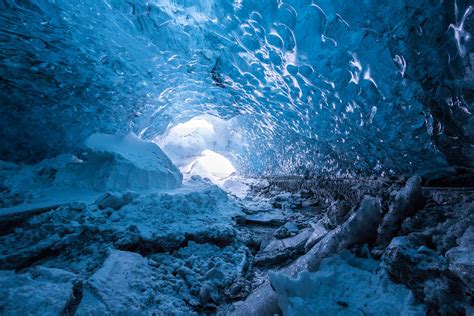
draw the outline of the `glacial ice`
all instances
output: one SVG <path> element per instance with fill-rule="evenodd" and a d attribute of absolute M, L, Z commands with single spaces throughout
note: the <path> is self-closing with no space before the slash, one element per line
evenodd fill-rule
<path fill-rule="evenodd" d="M 16 196 L 17 202 L 10 206 L 17 206 L 1 210 L 0 216 L 4 216 L 25 213 L 32 213 L 42 210 L 46 211 L 71 202 L 91 202 L 98 198 L 103 192 L 109 191 L 122 193 L 130 191 L 149 192 L 175 189 L 181 186 L 183 176 L 179 170 L 155 143 L 143 141 L 131 133 L 124 136 L 101 134 L 93 134 L 87 139 L 84 147 L 88 150 L 82 154 L 83 160 L 71 154 L 65 154 L 42 161 L 38 164 L 12 167 L 12 164 L 3 163 L 0 169 L 4 172 L 2 184 L 7 187 L 11 195 Z"/>
<path fill-rule="evenodd" d="M 87 161 L 84 166 L 80 170 L 81 175 L 88 180 L 92 180 L 91 186 L 95 190 L 99 191 L 110 190 L 114 191 L 133 190 L 168 189 L 178 188 L 181 185 L 182 175 L 176 167 L 157 145 L 151 142 L 147 142 L 140 139 L 135 135 L 131 133 L 124 136 L 120 136 L 101 134 L 94 134 L 87 138 L 85 142 L 85 148 L 88 149 L 87 157 Z"/>
<path fill-rule="evenodd" d="M 472 78 L 472 7 L 468 0 L 434 2 L 409 0 L 402 2 L 366 0 L 355 10 L 353 4 L 345 1 L 322 0 L 314 1 L 275 0 L 255 1 L 212 0 L 201 2 L 164 0 L 151 2 L 92 1 L 20 2 L 8 0 L 0 5 L 2 37 L 0 80 L 2 106 L 0 110 L 4 121 L 0 129 L 0 159 L 29 162 L 80 149 L 83 140 L 96 131 L 120 135 L 132 131 L 144 139 L 152 140 L 165 134 L 172 128 L 204 114 L 232 120 L 241 137 L 235 148 L 227 148 L 226 156 L 244 173 L 302 173 L 304 169 L 355 174 L 393 174 L 408 173 L 453 164 L 472 166 L 473 137 Z"/>
<path fill-rule="evenodd" d="M 370 258 L 366 259 L 358 258 L 347 252 L 323 260 L 318 270 L 313 273 L 303 272 L 294 280 L 283 274 L 275 273 L 269 273 L 272 285 L 278 295 L 278 301 L 284 315 L 294 316 L 299 315 L 377 315 L 383 310 L 385 315 L 424 315 L 424 307 L 415 303 L 413 295 L 406 287 L 391 282 L 383 270 L 377 269 L 377 262 Z"/>
<path fill-rule="evenodd" d="M 74 298 L 74 285 L 78 280 L 78 276 L 65 270 L 39 267 L 30 272 L 17 274 L 13 271 L 0 270 L 0 282 L 2 286 L 0 290 L 0 298 L 2 309 L 2 314 L 7 315 L 58 315 L 65 311 Z"/>
<path fill-rule="evenodd" d="M 470 0 L 366 0 L 355 3 L 343 0 L 127 0 L 5 0 L 0 2 L 0 265 L 0 315 L 180 314 L 283 315 L 332 314 L 474 314 L 473 304 L 474 150 L 474 45 L 474 8 Z"/>

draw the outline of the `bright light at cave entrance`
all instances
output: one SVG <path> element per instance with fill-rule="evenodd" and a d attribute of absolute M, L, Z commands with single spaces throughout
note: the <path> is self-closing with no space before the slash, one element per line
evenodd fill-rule
<path fill-rule="evenodd" d="M 170 157 L 175 165 L 186 175 L 197 175 L 208 178 L 215 183 L 220 183 L 235 172 L 236 174 L 236 169 L 230 160 L 223 155 L 229 140 L 229 135 L 228 122 L 219 118 L 211 116 L 200 116 L 183 123 L 178 124 L 169 129 L 165 135 L 156 140 L 160 145 L 165 153 Z"/>
<path fill-rule="evenodd" d="M 236 172 L 236 170 L 230 161 L 226 157 L 211 150 L 204 150 L 201 155 L 191 165 L 188 173 L 192 175 L 197 175 L 208 178 L 213 181 L 219 181 L 229 177 L 231 175 Z"/>

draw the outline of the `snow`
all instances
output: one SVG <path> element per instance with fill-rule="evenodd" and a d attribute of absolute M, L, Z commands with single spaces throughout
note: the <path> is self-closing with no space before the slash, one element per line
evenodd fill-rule
<path fill-rule="evenodd" d="M 80 211 L 75 211 L 74 203 L 68 203 L 61 205 L 58 209 L 35 216 L 32 220 L 35 225 L 54 223 L 60 230 L 75 231 L 80 232 L 85 230 L 115 236 L 116 241 L 114 246 L 124 248 L 137 248 L 141 247 L 160 250 L 171 250 L 179 247 L 189 238 L 203 242 L 213 242 L 225 245 L 231 243 L 235 237 L 233 226 L 233 217 L 241 213 L 240 208 L 227 195 L 222 189 L 197 177 L 185 183 L 182 187 L 178 189 L 148 193 L 136 193 L 126 192 L 121 195 L 106 193 L 86 203 L 77 203 Z M 30 204 L 8 209 L 10 213 L 18 208 L 22 210 L 29 206 L 35 205 L 39 207 L 42 204 Z M 56 242 L 53 235 L 43 239 L 45 245 Z M 18 255 L 14 250 L 5 249 L 6 253 L 1 256 L 5 257 Z M 28 244 L 30 235 L 20 237 Z M 37 244 L 39 250 L 41 245 Z"/>
<path fill-rule="evenodd" d="M 117 251 L 112 251 L 100 269 L 85 283 L 84 287 L 83 297 L 75 315 L 116 314 L 120 314 L 137 315 L 144 312 L 148 297 L 154 286 L 148 286 L 142 281 L 147 279 L 150 283 L 156 281 L 157 277 L 153 272 L 148 264 L 148 260 L 136 253 Z"/>
<path fill-rule="evenodd" d="M 74 283 L 78 278 L 76 275 L 64 270 L 39 267 L 27 273 L 16 273 L 13 271 L 0 270 L 0 301 L 2 315 L 39 315 L 59 315 L 64 311 L 68 304 L 73 298 L 73 291 Z"/>
<path fill-rule="evenodd" d="M 116 191 L 127 190 L 171 189 L 181 186 L 182 175 L 169 159 L 156 144 L 142 140 L 132 133 L 130 133 L 125 136 L 121 136 L 102 134 L 92 134 L 85 142 L 85 147 L 89 150 L 88 155 L 88 160 L 84 172 L 93 173 L 94 175 L 87 178 L 93 181 L 91 184 L 95 190 L 111 190 Z"/>
<path fill-rule="evenodd" d="M 170 313 L 192 315 L 196 314 L 192 307 L 200 306 L 213 308 L 212 304 L 218 302 L 236 279 L 243 277 L 246 270 L 247 253 L 244 248 L 230 246 L 222 248 L 214 245 L 190 242 L 187 246 L 180 249 L 175 254 L 159 253 L 146 258 L 136 253 L 112 250 L 102 266 L 85 283 L 82 301 L 77 310 L 76 315 L 106 314 L 125 314 L 129 315 Z"/>
<path fill-rule="evenodd" d="M 231 231 L 232 216 L 239 213 L 239 209 L 232 203 L 221 189 L 216 186 L 204 183 L 198 184 L 193 183 L 189 189 L 185 184 L 182 191 L 153 193 L 134 200 L 113 213 L 113 222 L 106 224 L 103 229 L 108 229 L 126 231 L 130 225 L 135 225 L 143 238 L 147 240 L 163 236 L 175 234 L 181 236 L 185 234 L 214 233 Z"/>
<path fill-rule="evenodd" d="M 1 163 L 2 177 L 2 184 L 13 198 L 2 203 L 5 208 L 0 208 L 0 217 L 30 213 L 43 209 L 53 208 L 73 202 L 82 202 L 91 203 L 106 191 L 115 191 L 122 192 L 131 191 L 148 192 L 170 190 L 180 187 L 182 182 L 182 174 L 155 143 L 140 140 L 136 135 L 131 133 L 124 136 L 101 134 L 93 134 L 85 142 L 86 151 L 84 160 L 70 154 L 63 154 L 53 158 L 42 161 L 34 165 L 27 165 L 19 166 L 5 162 Z"/>
<path fill-rule="evenodd" d="M 285 315 L 376 315 L 382 312 L 386 315 L 424 315 L 424 309 L 422 305 L 417 305 L 411 292 L 403 286 L 395 284 L 389 280 L 382 270 L 378 270 L 378 262 L 371 259 L 358 258 L 346 251 L 338 255 L 323 260 L 318 271 L 311 273 L 306 271 L 300 273 L 296 279 L 292 279 L 280 273 L 270 273 L 271 283 L 278 295 L 279 305 Z"/>

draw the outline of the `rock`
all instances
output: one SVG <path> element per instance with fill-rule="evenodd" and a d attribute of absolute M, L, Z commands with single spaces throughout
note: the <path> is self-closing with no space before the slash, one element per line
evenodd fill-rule
<path fill-rule="evenodd" d="M 300 196 L 295 194 L 292 194 L 288 192 L 284 192 L 286 193 L 281 193 L 272 198 L 272 206 L 276 208 L 285 209 L 300 209 L 302 206 L 302 201 Z"/>
<path fill-rule="evenodd" d="M 264 214 L 248 215 L 244 216 L 243 219 L 241 219 L 244 223 L 249 224 L 265 226 L 272 226 L 270 227 L 280 226 L 285 223 L 286 219 L 282 214 L 262 213 Z"/>
<path fill-rule="evenodd" d="M 230 298 L 235 299 L 242 296 L 242 292 L 244 291 L 244 287 L 245 285 L 243 281 L 240 280 L 230 286 L 227 292 L 227 294 Z"/>
<path fill-rule="evenodd" d="M 293 258 L 304 251 L 304 245 L 311 235 L 313 230 L 311 229 L 305 229 L 300 233 L 296 236 L 278 240 L 272 240 L 269 245 L 267 245 L 263 251 L 259 253 L 255 256 L 255 264 L 259 266 L 267 266 L 279 263 L 282 263 L 289 259 Z"/>
<path fill-rule="evenodd" d="M 318 242 L 328 233 L 328 231 L 321 222 L 319 222 L 311 227 L 314 229 L 311 235 L 307 241 L 304 247 L 305 248 L 305 252 L 307 252 Z"/>
<path fill-rule="evenodd" d="M 296 224 L 292 222 L 289 222 L 284 225 L 276 230 L 273 235 L 275 238 L 280 239 L 291 237 L 296 235 L 297 233 L 298 235 L 299 230 Z"/>
<path fill-rule="evenodd" d="M 199 298 L 202 305 L 205 305 L 209 303 L 217 303 L 219 300 L 219 296 L 217 291 L 214 286 L 208 283 L 206 283 L 200 288 L 199 293 Z"/>
<path fill-rule="evenodd" d="M 110 208 L 114 210 L 118 210 L 125 205 L 131 202 L 134 198 L 138 196 L 138 194 L 129 192 L 122 194 L 113 193 L 107 192 L 95 202 L 98 205 L 99 209 L 103 209 Z"/>
<path fill-rule="evenodd" d="M 144 141 L 140 139 L 132 133 L 124 136 L 119 136 L 103 134 L 92 134 L 85 142 L 85 148 L 88 150 L 87 161 L 85 165 L 81 165 L 78 171 L 79 176 L 94 189 L 100 191 L 114 191 L 160 189 L 172 189 L 181 186 L 182 174 L 156 144 Z"/>
<path fill-rule="evenodd" d="M 300 272 L 304 270 L 313 271 L 316 269 L 323 258 L 333 255 L 341 249 L 358 244 L 363 244 L 375 234 L 376 228 L 382 219 L 380 198 L 365 196 L 357 209 L 342 226 L 329 232 L 304 255 L 288 266 L 279 270 L 284 274 L 294 277 Z M 272 315 L 278 313 L 278 300 L 276 294 L 272 289 L 271 285 L 268 279 L 263 283 L 250 294 L 243 303 L 235 307 L 231 315 Z"/>
<path fill-rule="evenodd" d="M 279 313 L 278 302 L 278 298 L 276 294 L 272 288 L 268 280 L 255 289 L 253 291 L 241 304 L 239 301 L 239 305 L 234 305 L 234 309 L 232 311 L 229 315 L 234 316 L 265 315 L 274 315 Z"/>
<path fill-rule="evenodd" d="M 428 279 L 435 273 L 439 273 L 448 270 L 448 260 L 434 251 L 424 246 L 419 246 L 412 242 L 407 237 L 403 236 L 394 238 L 386 250 L 383 256 L 384 267 L 396 281 L 400 282 L 411 279 Z"/>
<path fill-rule="evenodd" d="M 155 277 L 149 264 L 147 259 L 136 253 L 114 250 L 110 254 L 101 268 L 94 273 L 84 284 L 83 297 L 75 315 L 120 314 L 129 314 L 136 315 L 145 313 L 145 307 L 148 296 L 147 289 L 148 285 L 143 280 L 151 280 Z"/>
<path fill-rule="evenodd" d="M 415 241 L 415 235 L 394 238 L 383 255 L 383 266 L 390 276 L 395 282 L 404 284 L 411 288 L 418 300 L 426 302 L 428 309 L 427 314 L 436 313 L 448 315 L 457 314 L 466 308 L 464 302 L 467 300 L 463 296 L 462 290 L 448 269 L 448 260 L 437 252 L 420 244 L 422 237 L 419 241 Z"/>
<path fill-rule="evenodd" d="M 17 164 L 12 162 L 0 160 L 0 170 L 19 170 L 21 167 Z"/>
<path fill-rule="evenodd" d="M 426 173 L 422 176 L 423 186 L 430 187 L 474 187 L 474 169 L 461 167 L 447 167 L 445 168 L 436 169 Z"/>
<path fill-rule="evenodd" d="M 474 293 L 474 226 L 470 226 L 458 240 L 458 246 L 449 250 L 446 255 L 449 261 L 449 270 L 459 277 L 464 283 L 467 288 L 469 289 L 470 293 Z"/>
<path fill-rule="evenodd" d="M 421 186 L 421 180 L 418 176 L 414 176 L 409 178 L 404 187 L 395 193 L 393 200 L 389 207 L 388 211 L 385 215 L 382 222 L 377 230 L 378 234 L 378 238 L 377 242 L 379 247 L 385 248 L 386 246 L 399 230 L 404 219 L 411 215 L 423 206 L 423 196 Z"/>
<path fill-rule="evenodd" d="M 213 268 L 207 272 L 205 277 L 206 277 L 207 280 L 213 281 L 217 281 L 221 280 L 222 281 L 225 277 L 224 273 L 220 270 L 216 268 Z"/>
<path fill-rule="evenodd" d="M 183 266 L 178 268 L 177 272 L 183 279 L 185 278 L 189 275 L 192 275 L 196 274 L 189 268 L 185 266 Z"/>
<path fill-rule="evenodd" d="M 376 234 L 376 227 L 380 224 L 382 217 L 381 203 L 380 199 L 368 196 L 365 196 L 362 200 L 357 210 L 340 226 L 341 230 L 337 235 L 341 240 L 339 247 L 341 249 L 349 248 L 353 245 L 361 244 L 369 242 L 375 238 Z"/>
<path fill-rule="evenodd" d="M 349 212 L 351 209 L 351 205 L 348 201 L 342 200 L 337 200 L 331 204 L 325 216 L 324 223 L 325 221 L 326 226 L 330 228 L 334 228 L 345 220 L 349 216 Z"/>
<path fill-rule="evenodd" d="M 201 287 L 199 291 L 199 296 L 201 304 L 205 305 L 206 304 L 211 301 L 211 290 L 209 284 L 203 284 L 205 285 Z"/>
<path fill-rule="evenodd" d="M 0 303 L 0 308 L 2 315 L 60 315 L 68 310 L 68 305 L 75 301 L 74 290 L 74 286 L 78 279 L 75 274 L 59 269 L 54 269 L 42 267 L 38 267 L 27 273 L 16 273 L 13 271 L 1 270 L 0 273 Z"/>
<path fill-rule="evenodd" d="M 437 250 L 440 254 L 444 254 L 452 248 L 458 246 L 458 241 L 469 227 L 473 225 L 474 221 L 474 204 L 472 198 L 474 194 L 472 192 L 471 199 L 467 193 L 457 192 L 450 190 L 442 190 L 444 194 L 441 195 L 439 191 L 433 192 L 427 191 L 431 200 L 430 204 L 418 211 L 412 216 L 406 219 L 402 225 L 401 235 L 410 235 L 415 232 L 422 232 L 426 235 L 430 236 L 428 243 L 434 245 L 432 248 Z"/>

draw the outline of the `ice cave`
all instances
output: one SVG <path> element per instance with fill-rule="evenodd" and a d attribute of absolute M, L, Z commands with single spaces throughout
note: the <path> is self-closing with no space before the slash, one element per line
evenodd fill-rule
<path fill-rule="evenodd" d="M 265 315 L 474 315 L 474 1 L 465 0 L 0 0 L 0 315 Z"/>

